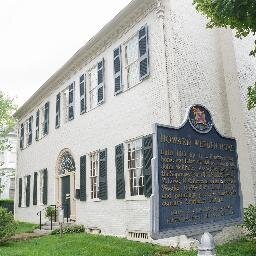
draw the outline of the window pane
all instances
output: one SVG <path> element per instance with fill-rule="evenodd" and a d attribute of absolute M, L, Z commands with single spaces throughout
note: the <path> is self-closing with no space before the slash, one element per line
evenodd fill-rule
<path fill-rule="evenodd" d="M 127 71 L 128 87 L 132 87 L 137 84 L 138 84 L 139 80 L 139 62 L 136 62 L 134 63 L 129 66 Z"/>
<path fill-rule="evenodd" d="M 90 78 L 90 82 L 91 90 L 92 90 L 97 87 L 98 83 L 97 85 L 97 67 L 93 68 L 91 71 Z"/>
<path fill-rule="evenodd" d="M 138 60 L 138 39 L 136 35 L 135 37 L 134 37 L 127 43 L 126 48 L 126 64 L 129 65 L 137 60 Z"/>

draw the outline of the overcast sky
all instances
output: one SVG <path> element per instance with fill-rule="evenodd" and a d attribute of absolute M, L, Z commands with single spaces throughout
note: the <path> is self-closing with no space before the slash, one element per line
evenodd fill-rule
<path fill-rule="evenodd" d="M 80 48 L 123 8 L 132 0 L 0 0 L 0 89 L 12 97 L 16 97 L 15 102 L 20 106 L 58 69 Z"/>

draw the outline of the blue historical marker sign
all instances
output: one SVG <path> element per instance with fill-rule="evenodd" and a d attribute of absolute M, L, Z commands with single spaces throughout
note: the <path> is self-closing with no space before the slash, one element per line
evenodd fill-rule
<path fill-rule="evenodd" d="M 181 128 L 176 128 L 159 125 L 155 126 L 154 142 L 153 177 L 152 216 L 152 238 L 164 237 L 177 234 L 185 234 L 189 235 L 198 234 L 204 231 L 211 231 L 218 230 L 226 226 L 241 223 L 241 198 L 238 166 L 237 161 L 237 157 L 236 142 L 234 138 L 228 138 L 223 136 L 216 130 L 209 112 L 206 108 L 200 105 L 193 105 L 189 111 L 187 120 Z"/>

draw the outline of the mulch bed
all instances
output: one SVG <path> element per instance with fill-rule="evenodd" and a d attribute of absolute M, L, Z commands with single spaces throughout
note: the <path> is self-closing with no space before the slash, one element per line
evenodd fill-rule
<path fill-rule="evenodd" d="M 43 236 L 48 235 L 48 233 L 41 233 L 34 232 L 30 233 L 20 233 L 13 236 L 12 236 L 10 240 L 13 241 L 23 241 L 28 240 L 34 238 L 42 237 Z"/>

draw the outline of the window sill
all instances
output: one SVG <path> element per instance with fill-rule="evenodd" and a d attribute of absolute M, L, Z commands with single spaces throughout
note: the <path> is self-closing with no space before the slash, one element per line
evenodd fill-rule
<path fill-rule="evenodd" d="M 125 201 L 146 201 L 149 199 L 143 195 L 138 195 L 140 196 L 130 196 L 125 199 Z"/>
<path fill-rule="evenodd" d="M 131 90 L 136 87 L 149 77 L 149 75 L 147 75 L 147 76 L 140 80 L 135 84 L 131 87 L 127 87 L 127 83 L 124 87 L 123 85 L 123 90 L 117 91 L 119 92 L 114 93 L 114 96 L 122 95 L 121 94 Z"/>
<path fill-rule="evenodd" d="M 97 106 L 95 106 L 92 108 L 91 108 L 87 111 L 84 113 L 88 113 L 96 109 L 101 106 L 105 103 L 105 101 L 101 101 L 103 102 L 97 104 Z"/>
<path fill-rule="evenodd" d="M 90 202 L 101 202 L 101 199 L 97 198 L 93 199 L 90 199 Z"/>

